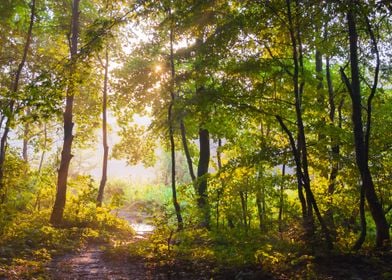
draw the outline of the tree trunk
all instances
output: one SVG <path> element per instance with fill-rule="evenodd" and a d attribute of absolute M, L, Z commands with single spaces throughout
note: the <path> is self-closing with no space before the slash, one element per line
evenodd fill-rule
<path fill-rule="evenodd" d="M 103 153 L 102 175 L 99 188 L 97 200 L 97 206 L 102 206 L 104 191 L 107 179 L 107 174 L 108 158 L 109 150 L 107 138 L 107 105 L 108 83 L 108 70 L 109 60 L 108 47 L 106 46 L 105 54 L 104 77 L 103 99 L 102 104 L 102 129 L 103 147 L 104 155 Z"/>
<path fill-rule="evenodd" d="M 222 177 L 220 180 L 221 186 L 217 188 L 217 192 L 216 209 L 216 225 L 217 229 L 219 228 L 220 212 L 220 200 L 224 190 L 224 183 Z M 222 170 L 222 166 L 221 153 L 220 149 L 222 146 L 222 141 L 219 137 L 218 142 L 218 147 L 216 151 L 217 161 L 218 168 L 218 172 L 220 172 Z"/>
<path fill-rule="evenodd" d="M 263 206 L 262 205 L 261 193 L 259 189 L 258 189 L 256 193 L 256 204 L 258 213 L 259 223 L 259 228 L 262 232 L 265 229 L 264 222 Z"/>
<path fill-rule="evenodd" d="M 321 51 L 316 47 L 315 56 L 315 63 L 316 79 L 318 80 L 317 89 L 317 105 L 322 107 L 323 108 L 325 107 L 324 96 L 323 87 L 324 89 L 323 78 L 323 55 Z M 324 132 L 319 132 L 318 135 L 318 140 L 320 141 L 326 138 Z M 321 127 L 325 127 L 326 123 L 325 119 L 323 116 L 320 120 L 321 124 L 320 125 Z M 317 33 L 319 33 L 319 30 L 317 30 Z"/>
<path fill-rule="evenodd" d="M 275 115 L 276 118 L 285 132 L 288 136 L 294 159 L 296 166 L 296 171 L 297 179 L 299 186 L 303 181 L 303 186 L 305 190 L 307 196 L 306 201 L 310 204 L 306 207 L 312 207 L 316 214 L 316 216 L 321 226 L 324 235 L 326 240 L 327 247 L 330 249 L 332 248 L 332 239 L 331 241 L 329 230 L 322 217 L 315 199 L 313 193 L 310 188 L 310 180 L 306 178 L 303 174 L 301 163 L 301 159 L 300 159 L 298 150 L 295 144 L 295 141 L 293 135 L 284 123 L 282 118 L 278 115 Z M 305 229 L 309 230 L 309 221 L 313 222 L 313 217 L 310 221 L 309 217 L 305 216 L 304 223 Z M 309 211 L 306 212 L 309 213 Z"/>
<path fill-rule="evenodd" d="M 172 102 L 169 106 L 168 114 L 169 128 L 170 147 L 171 153 L 171 178 L 172 192 L 172 196 L 173 206 L 174 206 L 177 219 L 178 227 L 177 225 L 178 230 L 182 230 L 183 228 L 183 220 L 182 218 L 180 206 L 177 199 L 176 184 L 176 170 L 175 153 L 175 149 L 174 132 L 172 122 L 173 122 L 172 117 L 172 107 L 173 105 Z"/>
<path fill-rule="evenodd" d="M 26 38 L 25 44 L 21 61 L 19 65 L 15 74 L 15 79 L 12 83 L 11 88 L 11 93 L 16 93 L 19 87 L 19 83 L 22 71 L 26 62 L 27 56 L 30 46 L 32 36 L 32 32 L 35 18 L 36 6 L 36 0 L 31 0 L 31 10 L 29 26 Z M 9 107 L 9 115 L 8 115 L 0 142 L 0 193 L 4 187 L 4 166 L 6 154 L 8 134 L 10 130 L 11 122 L 12 124 L 14 110 L 15 100 L 10 100 Z M 6 197 L 2 194 L 1 194 L 3 201 Z"/>
<path fill-rule="evenodd" d="M 279 233 L 282 234 L 283 230 L 282 219 L 283 221 L 283 216 L 284 198 L 284 185 L 285 173 L 285 169 L 286 165 L 284 163 L 282 166 L 282 178 L 280 186 L 279 199 L 279 208 L 278 221 Z"/>
<path fill-rule="evenodd" d="M 183 147 L 187 162 L 188 166 L 189 173 L 191 178 L 193 182 L 197 179 L 196 178 L 193 167 L 192 157 L 191 157 L 188 145 L 186 136 L 186 132 L 185 125 L 182 119 L 181 118 L 180 124 L 181 136 Z"/>
<path fill-rule="evenodd" d="M 79 25 L 79 4 L 80 0 L 74 0 L 72 8 L 72 33 L 70 49 L 71 60 L 70 71 L 70 78 L 67 90 L 65 109 L 63 116 L 64 136 L 63 146 L 61 155 L 60 166 L 58 172 L 57 189 L 55 201 L 50 219 L 50 223 L 56 226 L 61 225 L 63 218 L 63 214 L 66 201 L 66 197 L 68 173 L 70 163 L 72 156 L 71 151 L 73 139 L 72 131 L 73 129 L 73 110 L 74 96 L 76 88 L 75 80 L 77 56 Z"/>
<path fill-rule="evenodd" d="M 292 151 L 297 155 L 294 155 L 296 164 L 297 180 L 299 197 L 302 207 L 302 212 L 304 220 L 304 225 L 310 236 L 312 234 L 314 225 L 313 226 L 312 207 L 309 198 L 309 192 L 306 186 L 306 177 L 309 175 L 303 173 L 307 171 L 302 169 L 305 166 L 304 159 L 307 160 L 305 135 L 302 117 L 301 103 L 304 84 L 303 77 L 299 80 L 300 70 L 302 74 L 303 68 L 301 71 L 300 67 L 302 64 L 302 57 L 301 48 L 299 48 L 300 43 L 298 37 L 300 36 L 299 27 L 295 27 L 294 24 L 291 9 L 291 0 L 286 0 L 287 10 L 287 15 L 289 23 L 289 31 L 291 40 L 293 61 L 294 63 L 294 72 L 292 76 L 294 89 L 295 104 L 295 108 L 297 124 L 297 148 L 295 148 L 295 141 L 291 141 Z M 286 132 L 291 134 L 287 128 L 285 130 L 282 124 L 282 119 L 278 120 L 282 127 Z M 303 187 L 305 190 L 306 198 L 304 197 L 302 189 Z"/>
<path fill-rule="evenodd" d="M 339 162 L 340 146 L 336 137 L 332 136 L 330 137 L 331 149 L 331 162 L 329 179 L 328 188 L 328 208 L 326 212 L 326 218 L 329 225 L 334 232 L 335 226 L 333 208 L 333 196 L 335 189 L 336 181 L 339 169 Z M 326 59 L 326 76 L 328 91 L 329 114 L 329 118 L 331 125 L 335 125 L 335 113 L 336 109 L 335 100 L 335 93 L 333 88 L 330 67 L 330 59 L 328 56 Z M 341 112 L 341 107 L 343 104 L 342 102 L 340 107 L 339 105 L 339 112 Z M 341 126 L 339 117 L 338 126 Z"/>
<path fill-rule="evenodd" d="M 264 184 L 261 179 L 262 177 L 262 166 L 259 166 L 258 175 L 257 179 L 258 179 L 257 189 L 256 194 L 256 204 L 258 213 L 259 221 L 259 226 L 260 230 L 262 230 L 266 229 L 266 224 L 265 226 L 266 218 L 265 199 L 265 188 Z"/>
<path fill-rule="evenodd" d="M 336 180 L 337 175 L 339 167 L 339 163 L 338 161 L 340 149 L 339 145 L 335 142 L 338 140 L 333 137 L 332 136 L 330 140 L 332 145 L 331 152 L 332 156 L 331 161 L 331 169 L 329 179 L 329 183 L 328 192 L 331 196 L 334 192 Z M 326 74 L 328 89 L 328 97 L 330 110 L 329 113 L 329 118 L 332 125 L 335 121 L 335 114 L 336 108 L 335 103 L 334 92 L 330 70 L 330 60 L 328 56 L 326 59 Z"/>
<path fill-rule="evenodd" d="M 362 108 L 360 86 L 360 78 L 358 56 L 358 36 L 356 26 L 356 16 L 353 8 L 357 5 L 357 1 L 352 0 L 351 5 L 347 14 L 347 18 L 349 37 L 350 50 L 351 84 L 342 70 L 342 75 L 350 93 L 352 104 L 352 118 L 354 130 L 355 149 L 357 166 L 361 176 L 362 184 L 368 204 L 371 213 L 376 225 L 376 247 L 382 247 L 390 243 L 389 226 L 387 222 L 381 205 L 378 200 L 369 166 L 368 160 L 369 142 L 371 114 L 371 100 L 375 93 L 377 87 L 378 71 L 376 66 L 374 85 L 371 94 L 368 100 L 367 115 L 367 122 L 366 133 L 364 136 L 362 118 Z M 378 58 L 377 44 L 375 45 L 376 54 Z"/>
<path fill-rule="evenodd" d="M 359 250 L 362 246 L 365 240 L 367 231 L 367 226 L 365 212 L 365 192 L 362 184 L 361 183 L 360 192 L 360 203 L 359 207 L 360 213 L 360 218 L 361 230 L 360 235 L 357 240 L 353 247 L 353 250 Z"/>
<path fill-rule="evenodd" d="M 306 197 L 306 203 L 304 203 L 305 198 L 301 198 L 302 189 L 300 194 L 300 199 L 302 204 L 307 206 L 305 214 L 303 206 L 303 212 L 305 228 L 309 235 L 313 235 L 313 227 L 314 229 L 313 220 L 312 207 L 310 201 L 309 202 L 310 197 L 308 188 L 306 184 L 309 182 L 309 176 L 307 173 L 307 160 L 306 141 L 303 122 L 302 119 L 302 111 L 301 107 L 302 93 L 304 85 L 303 76 L 300 82 L 300 71 L 303 72 L 302 63 L 302 54 L 299 41 L 300 35 L 299 26 L 294 25 L 291 9 L 291 0 L 286 0 L 287 10 L 287 15 L 289 23 L 289 30 L 291 41 L 294 66 L 293 80 L 295 103 L 295 107 L 297 126 L 297 142 L 296 157 L 298 189 L 301 190 L 304 186 Z"/>
<path fill-rule="evenodd" d="M 210 155 L 210 144 L 209 133 L 207 129 L 199 128 L 199 137 L 200 151 L 197 176 L 198 176 L 197 183 L 198 198 L 197 202 L 199 208 L 202 213 L 202 218 L 201 225 L 204 227 L 209 228 L 210 218 L 208 198 L 207 189 L 207 177 L 209 165 Z"/>
<path fill-rule="evenodd" d="M 175 99 L 175 94 L 174 90 L 175 84 L 175 73 L 174 54 L 173 45 L 174 41 L 173 26 L 171 26 L 170 32 L 169 37 L 170 35 L 170 56 L 171 78 L 171 82 L 170 93 L 171 101 L 168 110 L 169 135 L 171 155 L 171 174 L 172 196 L 173 206 L 174 206 L 177 219 L 177 228 L 179 231 L 183 229 L 183 220 L 180 206 L 177 199 L 176 182 L 176 173 L 175 150 L 175 143 L 174 136 L 173 119 L 172 112 L 173 106 Z M 169 9 L 169 16 L 171 16 L 171 9 Z"/>
<path fill-rule="evenodd" d="M 45 122 L 44 125 L 44 145 L 41 155 L 38 168 L 38 175 L 40 175 L 42 170 L 44 160 L 47 147 L 47 127 Z"/>
<path fill-rule="evenodd" d="M 4 190 L 4 167 L 6 154 L 7 146 L 7 140 L 10 127 L 9 126 L 8 121 L 7 119 L 4 129 L 3 134 L 0 141 L 0 188 L 1 194 L 0 192 L 1 198 L 1 203 L 3 203 L 5 199 L 6 196 Z"/>
<path fill-rule="evenodd" d="M 247 203 L 247 192 L 241 191 L 239 192 L 240 196 L 241 204 L 242 214 L 242 216 L 243 224 L 246 231 L 248 228 L 248 221 L 247 216 L 248 218 Z"/>
<path fill-rule="evenodd" d="M 305 190 L 307 205 L 307 213 L 305 221 L 304 219 L 305 228 L 310 235 L 313 235 L 314 222 L 313 219 L 313 209 L 321 226 L 325 238 L 326 244 L 329 249 L 332 248 L 332 242 L 329 231 L 320 212 L 311 188 L 308 167 L 308 163 L 306 142 L 305 131 L 302 116 L 302 108 L 301 104 L 305 81 L 304 80 L 304 71 L 301 35 L 298 17 L 299 0 L 295 1 L 296 12 L 295 15 L 296 22 L 294 24 L 291 8 L 291 0 L 286 0 L 287 10 L 288 26 L 290 35 L 292 50 L 292 55 L 294 67 L 294 71 L 292 76 L 294 89 L 297 130 L 297 142 L 298 148 L 295 148 L 295 142 L 290 131 L 288 129 L 284 124 L 282 119 L 277 117 L 282 127 L 289 136 L 297 168 L 297 176 L 300 175 L 300 181 L 297 177 L 299 184 L 301 183 Z"/>
<path fill-rule="evenodd" d="M 23 135 L 23 140 L 22 155 L 23 161 L 27 163 L 28 161 L 28 143 L 29 125 L 30 124 L 26 123 L 24 128 Z"/>

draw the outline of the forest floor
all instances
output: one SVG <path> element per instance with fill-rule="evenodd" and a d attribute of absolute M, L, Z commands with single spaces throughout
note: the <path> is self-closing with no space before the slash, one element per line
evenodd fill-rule
<path fill-rule="evenodd" d="M 128 279 L 132 274 L 132 279 L 147 279 L 148 270 L 144 266 L 143 262 L 129 263 L 124 260 L 112 260 L 105 258 L 103 247 L 99 244 L 89 244 L 87 247 L 76 253 L 67 255 L 53 259 L 48 268 L 50 277 L 53 279 Z"/>
<path fill-rule="evenodd" d="M 105 252 L 110 244 L 104 243 L 91 242 L 77 252 L 73 252 L 62 256 L 55 257 L 47 267 L 48 272 L 50 279 L 127 279 L 156 279 L 152 274 L 152 269 L 148 267 L 143 259 L 130 261 L 124 257 L 110 258 Z M 140 240 L 146 239 L 146 235 L 150 234 L 153 229 L 150 225 L 138 222 L 135 216 L 124 210 L 118 211 L 118 216 L 129 222 L 136 232 L 136 236 L 130 236 L 129 240 L 125 240 L 125 242 L 132 243 L 137 242 Z"/>
<path fill-rule="evenodd" d="M 233 279 L 237 280 L 254 279 L 272 279 L 282 280 L 291 279 L 347 279 L 351 280 L 384 279 L 392 279 L 392 256 L 390 252 L 382 256 L 350 255 L 339 255 L 314 257 L 301 261 L 297 260 L 295 265 L 285 265 L 277 269 L 272 273 L 264 271 L 259 267 L 248 267 L 228 268 L 218 271 L 214 268 L 214 264 L 202 263 L 194 263 L 187 261 L 179 260 L 169 264 L 162 264 L 156 261 L 140 257 L 123 254 L 108 254 L 112 245 L 107 243 L 90 242 L 78 251 L 54 258 L 47 267 L 47 274 L 50 279 L 92 279 L 96 280 L 105 279 L 132 279 L 136 280 L 161 279 Z M 121 242 L 130 243 L 146 242 L 153 229 L 148 223 L 144 216 L 139 213 L 134 213 L 128 209 L 122 209 L 117 214 L 122 218 L 128 221 L 135 230 L 136 234 Z"/>
<path fill-rule="evenodd" d="M 132 258 L 121 255 L 115 256 L 106 253 L 111 245 L 107 243 L 90 242 L 78 251 L 55 257 L 47 267 L 47 273 L 49 278 L 58 280 L 75 279 L 87 279 L 95 280 L 114 279 L 118 280 L 125 279 L 143 280 L 154 279 L 185 279 L 190 280 L 195 279 L 210 279 L 206 272 L 194 270 L 187 264 L 183 263 L 179 265 L 177 264 L 169 267 L 160 265 L 142 258 L 132 257 Z M 122 240 L 123 243 L 131 243 L 140 242 L 147 239 L 147 236 L 152 233 L 153 227 L 145 222 L 143 218 L 128 211 L 123 209 L 118 212 L 117 215 L 127 221 L 136 230 L 136 235 L 132 236 L 127 240 Z"/>

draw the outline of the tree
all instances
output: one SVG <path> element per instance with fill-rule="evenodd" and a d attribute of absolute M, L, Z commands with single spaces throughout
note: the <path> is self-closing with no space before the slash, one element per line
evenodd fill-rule
<path fill-rule="evenodd" d="M 72 7 L 71 31 L 70 50 L 69 81 L 66 94 L 65 109 L 63 116 L 64 124 L 64 138 L 61 156 L 60 167 L 58 171 L 57 189 L 55 201 L 50 219 L 50 222 L 55 225 L 60 225 L 62 222 L 64 209 L 66 201 L 66 197 L 68 173 L 70 163 L 72 156 L 71 151 L 73 139 L 72 130 L 73 132 L 73 108 L 74 98 L 77 86 L 76 81 L 76 74 L 78 55 L 79 22 L 79 6 L 80 0 L 74 0 Z"/>
<path fill-rule="evenodd" d="M 12 81 L 10 92 L 11 97 L 6 106 L 7 107 L 5 112 L 2 112 L 1 118 L 0 125 L 6 120 L 2 134 L 0 142 L 0 192 L 3 188 L 4 166 L 6 155 L 7 142 L 8 134 L 10 130 L 12 123 L 15 117 L 15 107 L 17 100 L 14 99 L 18 92 L 22 71 L 25 65 L 30 46 L 32 36 L 32 32 L 35 19 L 35 15 L 36 1 L 32 0 L 31 5 L 30 21 L 24 47 L 23 52 L 22 58 L 17 68 L 14 79 Z M 4 200 L 3 194 L 1 199 Z"/>
<path fill-rule="evenodd" d="M 207 183 L 207 178 L 210 159 L 210 138 L 208 129 L 202 128 L 202 126 L 199 130 L 199 148 L 200 150 L 199 155 L 199 159 L 197 173 L 197 196 L 198 194 L 197 202 L 199 207 L 202 214 L 202 218 L 201 225 L 208 228 L 210 227 L 210 208 L 208 200 Z"/>
<path fill-rule="evenodd" d="M 277 120 L 289 138 L 292 151 L 296 167 L 296 171 L 298 186 L 298 192 L 301 203 L 303 216 L 306 230 L 310 236 L 313 234 L 313 209 L 318 219 L 324 234 L 328 248 L 332 248 L 332 242 L 328 228 L 321 214 L 312 190 L 310 181 L 308 161 L 308 155 L 307 146 L 303 116 L 302 101 L 305 83 L 305 77 L 304 58 L 302 40 L 302 33 L 299 18 L 299 4 L 297 0 L 292 6 L 291 0 L 286 1 L 288 28 L 292 50 L 293 69 L 291 75 L 293 82 L 294 103 L 297 129 L 297 137 L 296 142 L 292 133 L 286 125 L 283 119 L 280 115 L 276 115 Z M 305 189 L 305 198 L 302 189 Z M 291 12 L 294 6 L 294 13 Z"/>
<path fill-rule="evenodd" d="M 107 169 L 109 150 L 107 139 L 107 106 L 108 84 L 108 77 L 109 59 L 109 55 L 108 46 L 106 46 L 105 51 L 105 63 L 102 65 L 104 69 L 104 84 L 103 88 L 102 111 L 102 130 L 103 146 L 104 152 L 102 166 L 102 175 L 99 187 L 97 201 L 98 206 L 101 206 L 103 201 L 104 191 L 105 186 L 107 179 Z"/>
<path fill-rule="evenodd" d="M 347 20 L 350 54 L 351 82 L 341 68 L 342 77 L 350 94 L 352 105 L 352 117 L 355 146 L 356 163 L 361 176 L 362 185 L 361 186 L 361 197 L 366 196 L 369 208 L 376 225 L 376 247 L 382 247 L 388 245 L 390 241 L 389 228 L 383 209 L 378 199 L 375 189 L 372 176 L 369 167 L 369 146 L 371 126 L 372 108 L 372 102 L 377 90 L 377 86 L 379 77 L 380 59 L 378 49 L 378 45 L 376 39 L 366 15 L 365 16 L 367 27 L 372 43 L 373 51 L 376 57 L 376 66 L 374 72 L 374 79 L 370 94 L 367 100 L 365 133 L 362 118 L 362 103 L 360 74 L 358 54 L 358 40 L 357 25 L 358 9 L 360 6 L 360 2 L 356 0 L 352 0 L 348 3 Z M 355 246 L 360 247 L 364 240 L 363 236 Z"/>
<path fill-rule="evenodd" d="M 177 199 L 176 180 L 176 159 L 175 152 L 176 152 L 174 136 L 174 129 L 173 106 L 176 98 L 175 91 L 175 75 L 174 52 L 173 48 L 174 38 L 174 24 L 172 16 L 172 11 L 170 6 L 168 9 L 168 15 L 170 19 L 169 36 L 170 52 L 169 56 L 170 62 L 170 71 L 171 75 L 170 80 L 170 98 L 171 98 L 168 110 L 169 139 L 170 143 L 171 161 L 171 176 L 172 194 L 173 206 L 174 206 L 177 219 L 178 226 L 178 230 L 183 230 L 183 220 L 180 206 Z"/>

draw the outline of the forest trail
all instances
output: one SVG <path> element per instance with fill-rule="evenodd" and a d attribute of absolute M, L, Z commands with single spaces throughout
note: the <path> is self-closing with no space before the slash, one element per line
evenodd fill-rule
<path fill-rule="evenodd" d="M 103 279 L 158 279 L 153 274 L 152 270 L 142 259 L 130 261 L 126 259 L 116 258 L 109 259 L 105 254 L 105 244 L 91 243 L 79 251 L 64 255 L 53 259 L 48 268 L 48 274 L 51 279 L 92 279 L 96 280 Z M 135 218 L 129 211 L 124 210 L 120 210 L 117 215 L 129 222 L 131 226 L 135 229 L 137 235 L 130 237 L 129 242 L 137 242 L 143 239 L 152 232 L 153 228 L 151 225 L 138 221 Z"/>
<path fill-rule="evenodd" d="M 180 262 L 165 266 L 137 257 L 128 258 L 121 256 L 109 256 L 104 252 L 109 244 L 101 243 L 94 243 L 90 242 L 85 248 L 82 248 L 78 251 L 54 258 L 47 268 L 47 275 L 49 279 L 62 280 L 120 280 L 124 279 L 141 280 L 179 279 L 194 280 L 203 280 L 211 279 L 209 269 L 196 269 L 193 264 Z M 126 243 L 140 242 L 144 240 L 151 234 L 154 229 L 153 225 L 148 224 L 149 216 L 143 211 L 135 211 L 130 208 L 124 208 L 115 213 L 120 217 L 128 222 L 134 229 L 136 233 L 134 236 L 130 236 L 129 240 L 123 240 Z M 227 277 L 221 277 L 217 276 L 216 279 L 227 279 Z"/>
<path fill-rule="evenodd" d="M 53 260 L 49 268 L 49 274 L 51 279 L 148 279 L 151 277 L 148 277 L 149 272 L 142 261 L 130 263 L 125 260 L 109 260 L 104 256 L 104 252 L 101 246 L 97 244 L 91 244 L 79 253 L 69 254 Z"/>

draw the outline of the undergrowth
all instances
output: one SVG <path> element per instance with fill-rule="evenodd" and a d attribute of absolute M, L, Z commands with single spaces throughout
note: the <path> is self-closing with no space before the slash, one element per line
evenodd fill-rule
<path fill-rule="evenodd" d="M 64 213 L 64 219 L 62 225 L 54 228 L 49 222 L 51 208 L 41 205 L 52 205 L 46 200 L 53 199 L 49 196 L 44 198 L 43 193 L 48 193 L 46 189 L 39 190 L 40 207 L 27 204 L 17 212 L 13 211 L 12 205 L 7 205 L 9 209 L 3 208 L 3 213 L 9 213 L 2 217 L 0 236 L 0 278 L 5 277 L 9 279 L 32 279 L 38 277 L 46 277 L 45 268 L 55 256 L 78 250 L 83 247 L 89 242 L 108 242 L 114 237 L 119 240 L 127 239 L 135 233 L 126 221 L 115 217 L 112 206 L 104 207 L 95 207 L 96 188 L 89 177 L 80 177 L 70 182 L 67 202 Z"/>
<path fill-rule="evenodd" d="M 247 279 L 247 273 L 253 277 L 248 279 L 346 279 L 351 275 L 362 274 L 373 279 L 387 279 L 392 273 L 387 264 L 392 252 L 387 252 L 382 255 L 374 255 L 371 247 L 365 246 L 361 252 L 353 252 L 349 250 L 345 250 L 345 246 L 337 241 L 335 245 L 335 250 L 330 251 L 326 250 L 323 240 L 315 240 L 311 242 L 305 242 L 302 237 L 304 233 L 299 224 L 293 224 L 291 228 L 283 234 L 270 232 L 264 233 L 257 228 L 245 229 L 238 227 L 232 229 L 226 228 L 208 230 L 188 223 L 184 230 L 178 232 L 170 216 L 164 214 L 154 220 L 155 230 L 147 239 L 132 243 L 120 245 L 107 250 L 109 255 L 127 257 L 131 259 L 141 259 L 157 267 L 172 271 L 180 270 L 205 271 L 203 277 L 211 277 L 215 279 L 235 279 Z M 331 265 L 334 269 L 327 269 Z M 351 269 L 346 269 L 347 265 Z"/>

